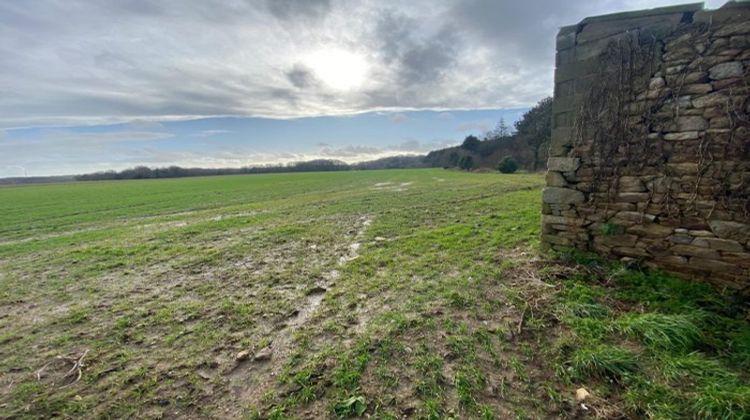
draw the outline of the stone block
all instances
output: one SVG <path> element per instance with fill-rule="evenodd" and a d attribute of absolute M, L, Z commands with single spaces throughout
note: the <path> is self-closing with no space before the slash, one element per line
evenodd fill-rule
<path fill-rule="evenodd" d="M 701 240 L 706 241 L 709 248 L 723 251 L 734 252 L 744 252 L 745 250 L 743 246 L 739 242 L 731 240 L 716 238 L 701 238 Z"/>
<path fill-rule="evenodd" d="M 616 202 L 632 203 L 636 203 L 643 202 L 647 201 L 649 197 L 648 193 L 623 192 L 618 194 L 617 193 Z"/>
<path fill-rule="evenodd" d="M 668 237 L 673 232 L 673 228 L 668 226 L 664 226 L 659 224 L 653 223 L 646 224 L 640 224 L 628 227 L 625 232 L 637 235 L 641 237 L 650 238 L 664 238 Z"/>
<path fill-rule="evenodd" d="M 718 92 L 714 92 L 706 95 L 700 96 L 692 99 L 692 103 L 693 107 L 697 108 L 718 107 L 725 107 L 728 102 L 729 102 L 729 98 L 724 93 Z"/>
<path fill-rule="evenodd" d="M 715 31 L 713 35 L 716 37 L 727 37 L 735 35 L 742 35 L 750 33 L 750 19 L 745 21 L 727 25 L 720 28 Z"/>
<path fill-rule="evenodd" d="M 733 240 L 744 244 L 750 242 L 750 225 L 732 221 L 710 220 L 708 223 L 713 233 L 720 238 Z"/>
<path fill-rule="evenodd" d="M 546 185 L 552 187 L 565 187 L 569 184 L 567 182 L 560 172 L 548 171 L 546 175 Z"/>
<path fill-rule="evenodd" d="M 569 246 L 573 244 L 573 241 L 567 238 L 558 235 L 552 234 L 542 234 L 541 237 L 542 242 L 551 244 Z"/>
<path fill-rule="evenodd" d="M 634 247 L 638 239 L 638 236 L 629 234 L 609 235 L 604 235 L 600 234 L 594 238 L 594 243 L 605 246 L 610 247 L 615 247 L 619 246 L 626 247 Z"/>
<path fill-rule="evenodd" d="M 664 140 L 673 141 L 695 140 L 699 138 L 699 134 L 698 131 L 687 131 L 683 132 L 674 132 L 668 133 L 663 136 Z"/>
<path fill-rule="evenodd" d="M 581 192 L 570 188 L 548 187 L 543 190 L 543 202 L 553 204 L 572 204 L 583 203 L 585 200 L 585 195 Z"/>
<path fill-rule="evenodd" d="M 679 94 L 683 95 L 705 94 L 710 92 L 715 88 L 709 83 L 698 83 L 694 84 L 689 84 L 682 86 L 679 90 Z"/>
<path fill-rule="evenodd" d="M 699 270 L 703 270 L 711 272 L 740 273 L 741 269 L 735 265 L 727 262 L 722 261 L 717 258 L 694 257 L 690 259 L 689 265 L 694 268 Z"/>
<path fill-rule="evenodd" d="M 709 77 L 713 80 L 717 80 L 740 77 L 742 76 L 744 72 L 742 62 L 732 61 L 715 65 L 709 69 Z"/>
<path fill-rule="evenodd" d="M 682 244 L 671 246 L 670 251 L 673 253 L 678 255 L 694 257 L 699 257 L 711 259 L 719 259 L 719 254 L 716 250 L 712 250 L 707 248 L 697 246 Z"/>
<path fill-rule="evenodd" d="M 572 25 L 561 28 L 556 38 L 556 46 L 557 50 L 562 50 L 571 48 L 575 46 L 576 40 L 576 36 L 578 29 L 578 25 Z"/>
<path fill-rule="evenodd" d="M 619 191 L 624 192 L 646 192 L 646 187 L 643 181 L 639 177 L 631 176 L 621 176 L 618 181 L 619 187 Z"/>
<path fill-rule="evenodd" d="M 618 256 L 622 256 L 638 258 L 643 258 L 652 256 L 644 249 L 636 247 L 613 247 L 611 252 Z"/>
<path fill-rule="evenodd" d="M 575 171 L 579 168 L 581 163 L 579 158 L 561 157 L 549 157 L 547 165 L 548 170 L 562 172 L 571 172 Z"/>

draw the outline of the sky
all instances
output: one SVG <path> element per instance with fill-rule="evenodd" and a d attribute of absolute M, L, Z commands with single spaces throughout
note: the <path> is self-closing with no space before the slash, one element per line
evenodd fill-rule
<path fill-rule="evenodd" d="M 509 123 L 552 91 L 555 35 L 559 27 L 575 23 L 587 16 L 685 3 L 666 0 L 409 0 L 39 0 L 32 1 L 0 0 L 0 167 L 0 177 L 72 174 L 136 166 L 170 166 L 232 167 L 324 158 L 353 162 L 397 154 L 414 154 L 458 143 L 468 134 L 482 135 L 502 118 Z M 719 7 L 724 1 L 708 1 L 706 7 Z"/>

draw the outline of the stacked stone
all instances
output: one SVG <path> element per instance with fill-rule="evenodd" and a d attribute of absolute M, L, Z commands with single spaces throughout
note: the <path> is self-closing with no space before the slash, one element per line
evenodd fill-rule
<path fill-rule="evenodd" d="M 553 112 L 553 131 L 543 203 L 542 243 L 553 249 L 576 248 L 595 251 L 608 257 L 638 259 L 650 266 L 731 288 L 750 292 L 750 147 L 750 3 L 729 3 L 718 10 L 706 11 L 699 5 L 678 6 L 639 12 L 588 18 L 577 25 L 562 28 L 557 39 L 557 63 Z M 586 95 L 597 82 L 602 54 L 617 41 L 644 33 L 655 39 L 656 53 L 652 64 L 644 67 L 642 87 L 624 107 L 628 123 L 637 128 L 624 145 L 618 147 L 611 161 L 604 161 L 593 153 L 594 143 L 586 127 L 576 126 Z M 637 164 L 629 161 L 628 147 L 638 149 L 649 158 Z"/>

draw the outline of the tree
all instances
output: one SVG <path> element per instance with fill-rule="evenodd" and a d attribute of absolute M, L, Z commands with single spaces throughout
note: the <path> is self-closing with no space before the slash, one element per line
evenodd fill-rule
<path fill-rule="evenodd" d="M 536 105 L 523 115 L 521 119 L 515 123 L 515 127 L 520 140 L 529 146 L 533 155 L 532 170 L 536 171 L 543 146 L 549 143 L 551 136 L 551 115 L 553 98 L 547 97 L 538 102 Z"/>
<path fill-rule="evenodd" d="M 449 165 L 453 167 L 455 167 L 459 166 L 460 155 L 455 151 L 450 153 L 448 160 Z"/>
<path fill-rule="evenodd" d="M 481 145 L 481 141 L 476 137 L 472 135 L 468 135 L 464 140 L 461 146 L 461 148 L 471 151 L 476 151 L 479 147 Z"/>
<path fill-rule="evenodd" d="M 504 156 L 498 164 L 497 168 L 499 172 L 507 174 L 516 172 L 518 169 L 518 165 L 516 161 L 510 156 Z"/>
<path fill-rule="evenodd" d="M 469 155 L 467 155 L 462 157 L 459 161 L 459 167 L 464 170 L 469 170 L 473 169 L 474 165 L 473 157 Z"/>
<path fill-rule="evenodd" d="M 510 137 L 511 134 L 510 129 L 507 125 L 503 117 L 501 117 L 497 125 L 494 130 L 492 130 L 490 134 L 492 138 L 503 138 Z"/>

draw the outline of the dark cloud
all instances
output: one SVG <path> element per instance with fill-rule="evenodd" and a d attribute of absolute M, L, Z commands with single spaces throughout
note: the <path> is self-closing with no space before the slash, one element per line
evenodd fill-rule
<path fill-rule="evenodd" d="M 313 86 L 317 84 L 317 81 L 312 71 L 302 64 L 296 63 L 293 68 L 285 73 L 288 80 L 296 87 L 302 89 L 308 88 Z"/>
<path fill-rule="evenodd" d="M 665 5 L 677 0 L 605 0 L 598 2 L 459 0 L 444 1 L 416 0 L 405 3 L 395 0 L 353 2 L 322 0 L 105 0 L 94 2 L 83 0 L 39 0 L 31 2 L 0 0 L 0 123 L 0 127 L 59 124 L 87 124 L 144 118 L 154 120 L 220 115 L 288 117 L 353 113 L 376 109 L 417 108 L 492 108 L 529 106 L 551 93 L 554 62 L 554 36 L 559 26 L 574 23 L 587 15 Z M 342 51 L 364 58 L 367 74 L 353 88 L 337 89 L 329 85 L 331 68 L 346 76 L 345 63 L 328 63 L 328 79 L 319 77 L 320 63 L 311 62 L 310 56 L 324 51 Z"/>
<path fill-rule="evenodd" d="M 379 44 L 379 51 L 384 61 L 397 69 L 400 87 L 435 82 L 457 61 L 456 45 L 459 43 L 455 32 L 450 29 L 448 24 L 435 33 L 423 38 L 417 37 L 416 32 L 422 30 L 419 20 L 402 15 L 387 9 L 382 13 L 377 22 L 375 32 L 375 38 Z"/>

